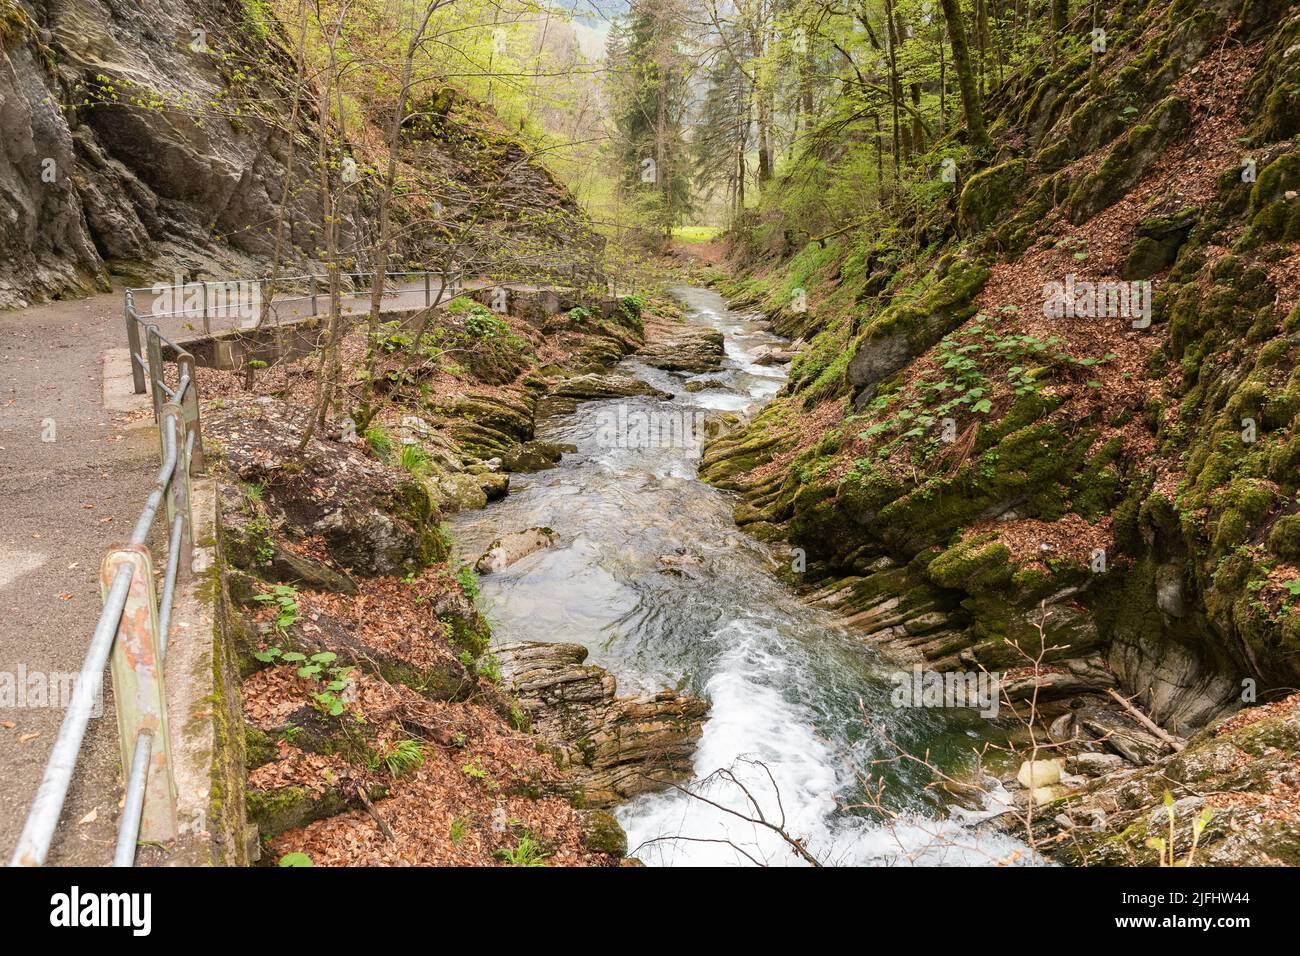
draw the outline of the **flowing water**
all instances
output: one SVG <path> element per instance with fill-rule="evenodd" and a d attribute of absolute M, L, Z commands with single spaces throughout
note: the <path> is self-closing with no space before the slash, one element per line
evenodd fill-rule
<path fill-rule="evenodd" d="M 511 494 L 485 511 L 458 515 L 451 525 L 463 557 L 477 556 L 500 533 L 542 525 L 558 531 L 560 543 L 481 580 L 482 604 L 498 639 L 581 643 L 618 678 L 620 694 L 674 687 L 707 697 L 713 705 L 695 759 L 698 792 L 719 807 L 674 790 L 639 797 L 616 810 L 636 855 L 651 865 L 799 863 L 778 835 L 727 812 L 726 807 L 753 817 L 746 790 L 769 820 L 780 821 L 822 861 L 841 864 L 980 863 L 1002 858 L 1016 849 L 1010 841 L 975 834 L 969 823 L 983 814 L 945 805 L 925 788 L 930 772 L 907 761 L 877 762 L 897 756 L 900 747 L 950 768 L 963 768 L 991 728 L 970 711 L 902 709 L 890 705 L 892 665 L 839 625 L 834 617 L 803 604 L 772 572 L 790 551 L 769 548 L 738 533 L 731 516 L 734 498 L 697 480 L 700 449 L 687 441 L 644 447 L 635 423 L 690 421 L 710 410 L 755 410 L 779 391 L 785 373 L 750 361 L 755 348 L 779 342 L 758 315 L 733 312 L 711 290 L 677 288 L 689 321 L 718 328 L 725 335 L 726 359 L 723 370 L 688 377 L 625 361 L 624 369 L 675 395 L 671 401 L 637 398 L 585 403 L 539 428 L 539 437 L 578 446 L 556 469 L 512 477 Z M 867 774 L 886 783 L 882 800 L 868 798 Z M 716 380 L 722 387 L 686 392 L 687 379 Z M 739 783 L 709 775 L 728 768 Z M 682 432 L 661 426 L 660 436 Z"/>

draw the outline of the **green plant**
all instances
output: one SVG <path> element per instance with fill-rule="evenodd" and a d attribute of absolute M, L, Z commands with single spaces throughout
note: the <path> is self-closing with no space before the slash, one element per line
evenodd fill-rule
<path fill-rule="evenodd" d="M 457 580 L 465 594 L 471 601 L 476 600 L 480 593 L 477 572 L 468 565 L 462 565 L 456 573 Z"/>
<path fill-rule="evenodd" d="M 1192 822 L 1192 841 L 1186 856 L 1182 861 L 1175 860 L 1175 826 L 1176 822 L 1175 801 L 1171 793 L 1166 790 L 1164 798 L 1168 822 L 1168 839 L 1153 836 L 1146 840 L 1145 845 L 1149 848 L 1157 850 L 1160 867 L 1188 867 L 1193 866 L 1201 835 L 1213 816 L 1213 811 L 1207 806 Z"/>
<path fill-rule="evenodd" d="M 462 817 L 458 817 L 452 820 L 449 835 L 452 843 L 457 844 L 463 839 L 469 823 Z"/>
<path fill-rule="evenodd" d="M 335 653 L 327 651 L 314 654 L 309 657 L 301 652 L 285 651 L 277 647 L 254 653 L 254 658 L 264 663 L 272 663 L 278 660 L 285 664 L 300 663 L 297 674 L 301 678 L 318 681 L 323 684 L 323 689 L 313 694 L 313 698 L 319 708 L 331 716 L 340 716 L 346 709 L 346 702 L 338 695 L 348 688 L 354 666 L 333 666 L 338 657 Z"/>
<path fill-rule="evenodd" d="M 374 454 L 382 461 L 389 461 L 393 452 L 394 442 L 390 434 L 383 426 L 373 425 L 364 432 L 364 439 Z"/>
<path fill-rule="evenodd" d="M 432 468 L 431 459 L 423 447 L 414 443 L 403 444 L 399 457 L 399 464 L 402 469 L 417 477 L 423 477 L 428 475 Z"/>
<path fill-rule="evenodd" d="M 465 314 L 464 327 L 466 332 L 475 338 L 492 338 L 509 334 L 509 327 L 506 322 L 481 305 Z"/>
<path fill-rule="evenodd" d="M 481 767 L 480 762 L 481 758 L 476 756 L 469 762 L 462 767 L 462 772 L 471 779 L 482 780 L 488 777 L 487 771 Z"/>
<path fill-rule="evenodd" d="M 541 843 L 530 836 L 524 835 L 515 848 L 501 848 L 496 851 L 496 855 L 509 866 L 530 867 L 545 866 L 545 860 L 550 854 Z"/>
<path fill-rule="evenodd" d="M 255 595 L 253 599 L 262 604 L 275 605 L 276 615 L 274 621 L 274 626 L 277 632 L 282 634 L 297 621 L 299 609 L 297 598 L 297 590 L 291 585 L 280 584 L 273 586 L 271 592 L 263 592 Z"/>
<path fill-rule="evenodd" d="M 423 764 L 425 757 L 424 750 L 417 741 L 405 739 L 396 742 L 381 755 L 376 756 L 376 770 L 378 763 L 382 763 L 394 779 L 398 778 L 417 769 Z"/>
<path fill-rule="evenodd" d="M 314 866 L 313 862 L 308 854 L 301 852 L 292 852 L 286 854 L 279 859 L 278 864 L 279 867 L 310 867 Z"/>

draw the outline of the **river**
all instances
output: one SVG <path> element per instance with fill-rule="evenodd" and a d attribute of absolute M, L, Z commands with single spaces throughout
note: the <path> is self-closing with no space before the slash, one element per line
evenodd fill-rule
<path fill-rule="evenodd" d="M 755 410 L 780 391 L 785 372 L 752 363 L 751 354 L 762 345 L 780 343 L 759 316 L 730 310 L 718 294 L 691 286 L 674 289 L 691 321 L 723 331 L 727 356 L 722 370 L 688 377 L 625 360 L 622 367 L 676 396 L 670 401 L 636 398 L 589 403 L 539 426 L 539 437 L 578 446 L 556 469 L 512 477 L 511 495 L 484 511 L 458 514 L 451 524 L 460 552 L 476 556 L 500 533 L 544 525 L 559 533 L 559 544 L 481 580 L 481 603 L 498 640 L 567 641 L 588 646 L 589 660 L 616 674 L 621 694 L 670 686 L 706 696 L 713 704 L 695 759 L 698 792 L 718 807 L 673 790 L 636 798 L 616 810 L 635 854 L 649 865 L 800 863 L 778 834 L 726 811 L 755 816 L 750 800 L 827 865 L 988 864 L 1014 854 L 1018 846 L 971 828 L 988 810 L 955 805 L 928 788 L 929 770 L 897 757 L 900 747 L 953 771 L 965 772 L 975 749 L 994 732 L 973 711 L 936 711 L 891 706 L 893 665 L 838 624 L 834 617 L 809 607 L 772 573 L 777 562 L 790 560 L 788 550 L 772 549 L 738 533 L 731 517 L 734 499 L 697 479 L 700 449 L 682 441 L 675 447 L 625 447 L 636 443 L 610 439 L 610 423 L 634 420 L 638 413 L 690 419 L 711 410 Z M 687 379 L 715 380 L 722 386 L 689 393 Z M 739 785 L 710 774 L 730 768 Z"/>

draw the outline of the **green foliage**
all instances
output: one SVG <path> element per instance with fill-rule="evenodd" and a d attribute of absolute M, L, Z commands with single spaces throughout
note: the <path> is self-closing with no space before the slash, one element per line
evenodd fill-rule
<path fill-rule="evenodd" d="M 292 852 L 286 854 L 279 859 L 277 866 L 286 868 L 309 867 L 315 866 L 313 862 L 308 854 L 301 852 Z"/>
<path fill-rule="evenodd" d="M 465 595 L 472 601 L 477 599 L 480 593 L 477 572 L 468 565 L 462 565 L 457 572 L 456 577 Z"/>
<path fill-rule="evenodd" d="M 509 866 L 528 867 L 546 866 L 545 861 L 550 855 L 543 844 L 530 836 L 524 835 L 515 848 L 501 848 L 496 851 L 496 855 Z"/>
<path fill-rule="evenodd" d="M 391 776 L 396 779 L 416 770 L 424 763 L 425 755 L 423 748 L 416 740 L 404 739 L 395 742 L 383 752 L 375 755 L 370 762 L 370 770 L 377 770 L 381 765 L 386 768 Z"/>
<path fill-rule="evenodd" d="M 254 653 L 255 658 L 264 663 L 273 663 L 277 661 L 287 664 L 300 664 L 296 672 L 300 678 L 316 681 L 321 685 L 321 689 L 313 694 L 313 699 L 320 710 L 335 718 L 346 711 L 346 701 L 339 695 L 345 693 L 351 683 L 351 675 L 356 667 L 334 665 L 338 655 L 330 651 L 321 652 L 308 656 L 298 651 L 285 651 L 277 647 Z"/>
<path fill-rule="evenodd" d="M 276 613 L 274 624 L 276 631 L 282 634 L 297 621 L 299 606 L 297 600 L 297 590 L 292 585 L 278 584 L 273 586 L 270 592 L 263 592 L 253 596 L 253 600 L 259 603 L 273 605 Z"/>
<path fill-rule="evenodd" d="M 394 441 L 387 429 L 380 425 L 373 425 L 364 432 L 364 439 L 376 457 L 385 462 L 390 461 L 394 448 Z"/>
<path fill-rule="evenodd" d="M 432 462 L 424 448 L 418 444 L 413 442 L 403 444 L 398 461 L 400 467 L 414 476 L 419 477 L 426 477 L 432 469 Z"/>

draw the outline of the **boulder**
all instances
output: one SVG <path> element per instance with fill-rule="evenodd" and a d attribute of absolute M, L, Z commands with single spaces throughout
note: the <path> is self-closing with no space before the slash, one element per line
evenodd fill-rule
<path fill-rule="evenodd" d="M 551 528 L 537 527 L 504 535 L 492 542 L 488 549 L 476 562 L 476 570 L 483 575 L 501 571 L 525 557 L 540 550 L 553 546 L 558 540 L 558 536 Z"/>
<path fill-rule="evenodd" d="M 656 790 L 693 776 L 693 757 L 709 707 L 707 701 L 672 690 L 632 697 L 617 697 L 615 678 L 602 667 L 584 664 L 588 651 L 583 645 L 521 642 L 494 647 L 502 673 L 535 729 L 552 747 L 558 764 L 569 769 L 565 786 L 590 807 L 608 807 L 643 792 Z"/>
<path fill-rule="evenodd" d="M 475 474 L 474 477 L 489 503 L 505 497 L 509 492 L 510 477 L 507 473 L 490 471 Z"/>
<path fill-rule="evenodd" d="M 349 595 L 357 593 L 357 586 L 351 577 L 314 558 L 292 551 L 275 543 L 267 575 L 271 580 L 292 584 L 306 589 L 332 591 Z"/>
<path fill-rule="evenodd" d="M 501 467 L 508 472 L 530 472 L 548 469 L 556 466 L 564 453 L 577 451 L 576 446 L 572 445 L 538 440 L 532 440 L 507 448 L 501 455 Z"/>
<path fill-rule="evenodd" d="M 429 480 L 430 490 L 437 501 L 439 508 L 446 514 L 485 508 L 489 499 L 480 482 L 480 476 L 464 473 L 457 473 Z"/>
<path fill-rule="evenodd" d="M 551 396 L 584 401 L 635 396 L 647 396 L 664 399 L 672 398 L 671 394 L 656 388 L 643 380 L 629 375 L 617 373 L 606 374 L 598 373 L 589 373 L 565 379 L 551 389 Z"/>
<path fill-rule="evenodd" d="M 724 336 L 719 330 L 698 326 L 683 326 L 671 329 L 665 336 L 643 346 L 633 357 L 645 364 L 665 370 L 698 373 L 706 372 L 720 367 L 724 357 Z"/>
<path fill-rule="evenodd" d="M 689 393 L 695 393 L 707 390 L 726 388 L 726 384 L 718 379 L 709 378 L 711 379 L 691 380 L 684 383 L 684 390 Z"/>
<path fill-rule="evenodd" d="M 372 459 L 356 444 L 314 437 L 300 453 L 297 448 L 306 411 L 276 399 L 263 397 L 251 402 L 225 405 L 207 414 L 204 423 L 205 437 L 228 471 L 242 482 L 261 487 L 262 506 L 270 526 L 291 528 L 297 537 L 321 537 L 332 563 L 350 572 L 371 575 L 402 575 L 445 557 L 446 545 L 438 531 L 442 516 L 436 500 L 422 479 Z M 273 558 L 265 546 L 259 559 L 262 564 Z M 227 509 L 227 521 L 233 524 L 235 516 Z"/>

